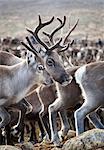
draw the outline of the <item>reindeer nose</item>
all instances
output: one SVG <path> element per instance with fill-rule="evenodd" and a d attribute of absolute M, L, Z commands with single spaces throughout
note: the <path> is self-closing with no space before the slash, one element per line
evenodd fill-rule
<path fill-rule="evenodd" d="M 67 74 L 63 74 L 60 78 L 60 82 L 59 83 L 63 85 L 66 85 L 70 83 L 72 79 L 72 76 L 70 76 Z"/>
<path fill-rule="evenodd" d="M 54 79 L 50 78 L 51 79 L 46 82 L 50 84 L 50 85 L 53 84 L 53 80 Z"/>
<path fill-rule="evenodd" d="M 30 60 L 28 58 L 28 64 L 30 64 Z"/>
<path fill-rule="evenodd" d="M 50 84 L 53 84 L 54 83 L 52 78 L 51 77 Z"/>

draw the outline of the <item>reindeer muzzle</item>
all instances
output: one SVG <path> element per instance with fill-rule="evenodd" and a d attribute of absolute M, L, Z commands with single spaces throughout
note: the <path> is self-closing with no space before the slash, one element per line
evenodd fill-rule
<path fill-rule="evenodd" d="M 62 86 L 66 86 L 71 83 L 72 79 L 72 76 L 70 76 L 67 74 L 63 74 L 60 78 L 59 82 Z"/>

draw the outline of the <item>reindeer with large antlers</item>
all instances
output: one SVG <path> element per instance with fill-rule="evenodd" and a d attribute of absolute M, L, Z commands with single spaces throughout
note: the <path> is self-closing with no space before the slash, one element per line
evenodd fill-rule
<path fill-rule="evenodd" d="M 60 43 L 62 39 L 61 39 L 55 44 L 51 47 L 49 47 L 43 42 L 39 39 L 38 34 L 39 30 L 45 26 L 49 24 L 53 21 L 54 18 L 52 18 L 49 22 L 43 23 L 41 23 L 41 20 L 39 16 L 39 21 L 40 21 L 39 25 L 36 29 L 35 34 L 35 36 L 37 40 L 45 49 L 40 49 L 39 53 L 37 53 L 37 54 L 41 59 L 44 63 L 46 68 L 54 79 L 59 82 L 61 83 L 59 84 L 67 84 L 70 80 L 70 79 L 63 66 L 61 62 L 58 54 L 53 50 L 60 46 Z M 26 48 L 30 50 L 34 53 L 36 54 L 36 50 L 34 52 L 34 49 L 30 41 L 28 39 L 29 44 L 31 45 L 31 49 L 25 44 L 23 42 L 23 44 Z M 32 34 L 34 35 L 33 31 Z M 66 49 L 66 46 L 65 47 Z"/>
<path fill-rule="evenodd" d="M 75 71 L 80 67 L 75 67 L 70 64 L 70 62 L 68 62 L 70 66 L 66 69 L 69 75 L 71 75 L 73 78 L 70 84 L 69 84 L 65 86 L 64 87 L 60 85 L 60 84 L 56 82 L 57 96 L 58 96 L 56 100 L 50 105 L 49 106 L 49 118 L 51 130 L 51 139 L 53 143 L 57 146 L 61 146 L 59 136 L 57 131 L 57 127 L 56 120 L 57 113 L 58 111 L 61 122 L 61 129 L 60 133 L 59 133 L 62 137 L 66 135 L 68 130 L 69 130 L 69 124 L 68 122 L 66 110 L 68 109 L 68 111 L 74 109 L 75 105 L 79 103 L 80 101 L 82 104 L 83 99 L 82 101 L 81 92 L 79 87 L 76 83 L 74 76 Z M 62 43 L 64 45 L 68 39 L 69 36 L 73 30 L 74 30 L 78 23 L 78 20 L 75 24 L 69 31 L 63 40 Z M 44 34 L 47 35 L 49 36 L 47 37 L 52 37 L 52 38 L 54 37 L 48 34 Z M 73 42 L 72 40 L 71 45 Z M 52 41 L 54 40 L 49 40 Z"/>
<path fill-rule="evenodd" d="M 74 75 L 75 71 L 80 67 L 71 67 L 67 69 L 68 73 L 70 77 L 73 77 L 72 82 L 70 84 L 62 86 L 61 84 L 57 82 L 55 83 L 56 85 L 58 96 L 58 97 L 49 107 L 49 116 L 51 131 L 51 137 L 52 143 L 53 141 L 55 145 L 59 146 L 60 144 L 59 136 L 58 136 L 56 120 L 57 112 L 61 113 L 60 114 L 61 124 L 62 126 L 61 131 L 61 135 L 64 136 L 67 132 L 69 129 L 69 124 L 67 119 L 66 110 L 67 109 L 71 108 L 73 109 L 76 104 L 79 103 L 80 99 L 82 102 L 81 96 L 80 98 L 81 93 L 80 89 L 78 85 L 75 80 Z M 54 38 L 53 37 L 53 36 L 56 32 L 60 29 L 64 26 L 63 24 L 65 24 L 65 20 L 66 18 L 64 16 L 64 22 L 62 23 L 60 20 L 61 26 L 60 24 L 60 28 L 59 27 L 53 31 L 50 35 L 44 32 L 45 35 L 48 35 L 49 38 L 53 45 L 53 39 L 51 39 L 50 37 Z M 64 45 L 68 37 L 75 28 L 78 23 L 78 20 L 75 25 L 73 27 L 68 33 L 64 40 L 63 39 L 63 43 Z M 35 38 L 39 40 L 36 33 L 35 34 L 31 31 L 29 30 L 30 33 L 35 36 Z M 58 51 L 64 46 L 59 46 L 57 47 Z M 51 69 L 51 73 L 49 69 L 49 73 L 52 74 L 53 69 L 52 71 Z M 51 58 L 51 54 L 50 52 L 50 56 Z M 52 61 L 50 64 L 52 65 Z M 46 66 L 47 68 L 48 70 L 48 66 Z M 65 46 L 64 50 L 66 48 Z M 61 51 L 63 51 L 62 49 Z M 41 98 L 42 100 L 42 97 Z"/>
<path fill-rule="evenodd" d="M 82 90 L 82 94 L 85 100 L 85 101 L 81 107 L 75 112 L 75 119 L 76 131 L 76 135 L 78 135 L 83 132 L 84 132 L 84 120 L 87 115 L 88 115 L 88 117 L 95 127 L 99 128 L 104 129 L 104 125 L 102 124 L 98 118 L 95 109 L 96 111 L 99 107 L 103 107 L 103 100 L 104 96 L 103 91 L 103 69 L 104 63 L 102 62 L 98 62 L 94 63 L 91 63 L 82 67 L 76 67 L 68 68 L 69 75 L 70 74 L 71 74 L 73 78 L 71 83 L 68 85 L 64 87 L 60 86 L 61 85 L 57 83 L 56 88 L 57 88 L 58 96 L 54 103 L 49 106 L 49 113 L 51 130 L 52 140 L 56 145 L 60 145 L 59 138 L 58 140 L 58 135 L 56 129 L 57 128 L 56 123 L 56 119 L 55 119 L 57 110 L 60 114 L 61 122 L 62 123 L 62 127 L 61 131 L 64 133 L 68 131 L 69 127 L 66 116 L 66 112 L 65 110 L 70 108 L 73 109 L 73 106 L 78 102 L 81 100 L 83 103 L 83 100 L 81 96 L 81 90 Z"/>

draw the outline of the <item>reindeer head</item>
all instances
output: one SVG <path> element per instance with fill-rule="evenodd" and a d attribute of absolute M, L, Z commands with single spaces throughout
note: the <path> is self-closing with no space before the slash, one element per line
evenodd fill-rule
<path fill-rule="evenodd" d="M 62 62 L 60 59 L 60 57 L 57 52 L 57 49 L 60 47 L 62 48 L 62 46 L 60 46 L 61 41 L 62 41 L 62 38 L 52 46 L 50 47 L 49 47 L 39 38 L 38 34 L 40 30 L 41 29 L 45 26 L 49 25 L 54 19 L 54 16 L 50 21 L 43 23 L 41 21 L 40 15 L 39 17 L 39 24 L 36 28 L 34 32 L 32 30 L 28 29 L 27 29 L 33 36 L 38 42 L 38 43 L 42 46 L 44 47 L 39 47 L 41 48 L 37 51 L 34 50 L 36 50 L 31 42 L 32 41 L 28 41 L 28 42 L 31 47 L 31 51 L 35 52 L 40 57 L 43 62 L 46 69 L 53 78 L 56 81 L 63 85 L 67 85 L 72 79 L 72 76 L 67 74 L 67 72 L 66 72 Z M 65 48 L 69 46 L 67 45 L 66 47 L 66 44 L 63 48 Z"/>

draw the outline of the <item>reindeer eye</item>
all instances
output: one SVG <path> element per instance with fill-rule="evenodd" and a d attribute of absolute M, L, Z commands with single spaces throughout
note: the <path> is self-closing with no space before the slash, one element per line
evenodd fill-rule
<path fill-rule="evenodd" d="M 54 60 L 50 58 L 48 58 L 47 61 L 48 66 L 54 66 L 55 64 Z"/>
<path fill-rule="evenodd" d="M 39 65 L 38 67 L 38 71 L 39 69 L 40 71 L 45 69 L 43 65 Z"/>
<path fill-rule="evenodd" d="M 25 57 L 27 54 L 27 52 L 25 52 Z"/>

